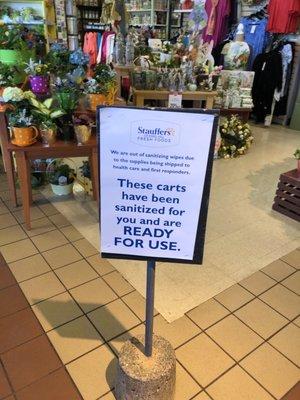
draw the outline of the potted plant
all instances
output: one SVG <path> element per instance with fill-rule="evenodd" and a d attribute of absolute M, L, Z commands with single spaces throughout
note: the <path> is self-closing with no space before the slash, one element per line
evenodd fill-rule
<path fill-rule="evenodd" d="M 13 86 L 19 83 L 20 83 L 18 77 L 18 71 L 16 67 L 0 62 L 0 96 L 2 95 L 4 88 L 11 86 Z"/>
<path fill-rule="evenodd" d="M 57 103 L 59 108 L 64 111 L 64 115 L 59 119 L 58 124 L 63 140 L 68 141 L 75 139 L 74 138 L 73 114 L 78 105 L 81 94 L 79 86 L 74 82 L 67 78 L 57 78 L 54 85 L 54 97 Z"/>
<path fill-rule="evenodd" d="M 69 62 L 73 67 L 74 68 L 71 74 L 76 82 L 81 83 L 81 82 L 84 78 L 86 74 L 87 67 L 89 63 L 89 56 L 82 51 L 81 49 L 77 49 L 70 54 L 69 58 Z"/>
<path fill-rule="evenodd" d="M 10 28 L 6 25 L 0 25 L 0 61 L 7 64 L 14 65 L 20 65 L 24 61 L 28 60 L 34 53 L 34 49 L 30 47 L 31 43 L 28 39 L 32 36 L 30 30 L 25 30 L 23 26 L 14 25 L 13 28 Z"/>
<path fill-rule="evenodd" d="M 50 48 L 50 50 L 46 56 L 45 61 L 49 68 L 50 73 L 57 76 L 62 77 L 66 76 L 66 74 L 70 72 L 76 67 L 70 63 L 70 57 L 71 53 L 69 49 L 60 43 L 53 43 Z"/>
<path fill-rule="evenodd" d="M 15 145 L 23 147 L 31 145 L 35 143 L 39 134 L 38 130 L 33 124 L 33 115 L 30 114 L 27 109 L 23 108 L 25 109 L 20 109 L 14 110 L 9 113 L 9 124 L 13 135 L 12 142 Z"/>
<path fill-rule="evenodd" d="M 77 117 L 73 117 L 74 128 L 78 144 L 81 145 L 85 143 L 90 139 L 92 131 L 92 123 L 93 121 L 86 115 L 81 115 Z"/>
<path fill-rule="evenodd" d="M 62 195 L 67 195 L 72 193 L 76 174 L 75 175 L 75 170 L 71 168 L 68 164 L 64 164 L 62 161 L 54 160 L 54 163 L 49 164 L 48 168 L 48 179 L 51 185 L 52 190 L 54 194 L 61 196 Z M 49 171 L 50 167 L 50 173 Z"/>
<path fill-rule="evenodd" d="M 103 105 L 107 104 L 107 99 L 106 95 L 107 93 L 106 89 L 99 84 L 95 79 L 91 78 L 89 78 L 84 84 L 84 92 L 88 97 L 89 104 L 90 108 L 92 111 L 96 111 L 98 105 Z"/>
<path fill-rule="evenodd" d="M 94 112 L 98 105 L 106 104 L 111 105 L 114 103 L 114 99 L 116 92 L 116 73 L 108 65 L 104 64 L 98 64 L 95 68 L 93 74 L 93 79 L 90 79 L 86 82 L 85 91 L 89 95 L 90 107 Z"/>
<path fill-rule="evenodd" d="M 79 168 L 84 179 L 83 183 L 85 191 L 89 194 L 91 194 L 93 191 L 92 183 L 91 178 L 91 173 L 89 161 L 83 161 L 82 166 L 79 167 Z"/>
<path fill-rule="evenodd" d="M 19 146 L 27 146 L 35 143 L 39 132 L 34 125 L 34 118 L 31 112 L 31 109 L 29 101 L 30 98 L 34 97 L 34 94 L 30 91 L 24 91 L 17 87 L 8 87 L 3 90 L 2 98 L 5 103 L 10 106 L 8 110 L 8 117 L 10 129 L 13 134 L 13 138 L 12 142 Z"/>
<path fill-rule="evenodd" d="M 27 75 L 29 75 L 29 79 L 30 85 L 32 92 L 36 94 L 37 95 L 43 95 L 48 93 L 49 91 L 49 80 L 48 65 L 46 64 L 42 64 L 41 61 L 37 62 L 36 62 L 32 59 L 31 58 L 28 64 L 26 64 L 27 66 L 24 70 Z"/>
<path fill-rule="evenodd" d="M 300 175 L 300 148 L 296 150 L 294 154 L 295 159 L 296 157 L 297 163 L 297 173 L 299 177 Z"/>
<path fill-rule="evenodd" d="M 54 98 L 49 98 L 42 102 L 41 102 L 34 98 L 30 98 L 30 104 L 34 107 L 32 112 L 37 118 L 43 143 L 47 145 L 53 144 L 56 140 L 57 129 L 57 125 L 55 122 L 55 120 L 61 117 L 65 114 L 64 110 L 57 108 L 53 107 Z"/>

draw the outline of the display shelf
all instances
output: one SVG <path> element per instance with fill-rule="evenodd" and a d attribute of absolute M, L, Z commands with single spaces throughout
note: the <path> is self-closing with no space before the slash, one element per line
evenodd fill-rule
<path fill-rule="evenodd" d="M 136 13 L 140 12 L 142 13 L 147 12 L 151 12 L 152 10 L 153 9 L 148 9 L 140 10 L 142 9 L 138 9 L 136 10 L 126 10 L 130 13 Z"/>
<path fill-rule="evenodd" d="M 168 37 L 168 27 L 170 19 L 169 17 L 170 11 L 170 5 L 171 1 L 169 0 L 162 1 L 152 0 L 143 3 L 142 6 L 150 8 L 138 9 L 132 9 L 132 4 L 135 8 L 136 6 L 131 0 L 125 1 L 125 4 L 128 12 L 131 17 L 131 21 L 128 23 L 132 27 L 141 27 L 148 26 L 152 27 L 157 28 L 160 32 L 161 37 L 166 38 Z M 147 22 L 143 22 L 143 14 L 147 14 L 148 20 Z M 151 9 L 149 6 L 151 3 Z"/>
<path fill-rule="evenodd" d="M 0 20 L 0 26 L 1 24 L 10 25 L 41 25 L 54 26 L 54 23 L 47 21 L 31 21 L 13 22 L 5 22 Z"/>
<path fill-rule="evenodd" d="M 173 10 L 174 13 L 190 13 L 194 10 L 193 9 L 181 10 L 183 9 L 176 9 L 178 10 Z"/>
<path fill-rule="evenodd" d="M 50 44 L 57 39 L 57 35 L 55 19 L 55 11 L 53 2 L 49 2 L 48 0 L 15 0 L 17 1 L 0 0 L 0 7 L 3 6 L 9 7 L 14 10 L 19 11 L 27 7 L 33 9 L 35 13 L 42 20 L 23 21 L 19 22 L 15 21 L 5 22 L 0 20 L 0 23 L 4 23 L 8 25 L 15 25 L 38 26 L 44 26 L 43 34 L 44 34 L 46 41 L 47 48 L 49 49 Z"/>

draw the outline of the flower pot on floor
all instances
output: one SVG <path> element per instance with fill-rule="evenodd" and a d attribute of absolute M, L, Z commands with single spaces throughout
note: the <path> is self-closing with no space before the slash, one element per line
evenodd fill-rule
<path fill-rule="evenodd" d="M 73 190 L 74 182 L 72 182 L 72 183 L 64 185 L 57 185 L 51 184 L 51 186 L 53 193 L 59 196 L 63 196 L 71 194 Z"/>

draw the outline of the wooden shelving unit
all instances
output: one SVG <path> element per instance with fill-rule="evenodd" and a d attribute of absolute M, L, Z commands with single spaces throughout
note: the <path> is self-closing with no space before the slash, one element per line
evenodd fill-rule
<path fill-rule="evenodd" d="M 168 37 L 169 16 L 170 6 L 170 0 L 150 0 L 144 2 L 131 0 L 126 0 L 125 3 L 128 14 L 129 13 L 131 21 L 130 26 L 136 27 L 149 26 L 153 27 L 157 31 L 158 35 L 161 39 L 167 39 Z M 135 4 L 141 4 L 147 4 L 146 6 L 139 8 L 135 8 Z"/>
<path fill-rule="evenodd" d="M 49 0 L 15 0 L 17 1 L 0 0 L 0 6 L 7 6 L 15 10 L 20 10 L 24 8 L 29 7 L 35 10 L 36 14 L 40 19 L 36 20 L 24 21 L 0 21 L 0 24 L 4 22 L 12 25 L 16 24 L 20 25 L 21 24 L 32 27 L 36 26 L 43 27 L 42 31 L 45 37 L 48 50 L 51 43 L 56 40 L 57 36 L 55 14 L 54 6 L 53 1 Z"/>

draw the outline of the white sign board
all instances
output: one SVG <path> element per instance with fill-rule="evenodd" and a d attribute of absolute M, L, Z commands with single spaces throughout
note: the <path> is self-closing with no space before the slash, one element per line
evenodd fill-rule
<path fill-rule="evenodd" d="M 121 107 L 105 107 L 99 109 L 100 142 L 101 246 L 102 257 L 110 258 L 135 258 L 163 260 L 171 260 L 177 262 L 202 262 L 207 212 L 217 121 L 217 115 L 211 112 L 192 112 L 181 110 L 169 110 L 141 109 Z"/>

